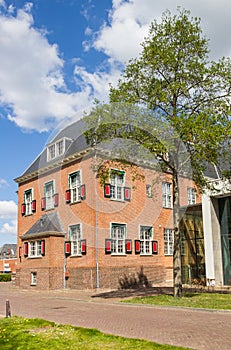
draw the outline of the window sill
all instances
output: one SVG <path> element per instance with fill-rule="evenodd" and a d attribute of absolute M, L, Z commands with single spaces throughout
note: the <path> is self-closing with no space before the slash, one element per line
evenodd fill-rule
<path fill-rule="evenodd" d="M 70 201 L 69 205 L 74 205 L 82 202 L 80 201 L 82 200 L 77 200 L 79 201 L 71 202 Z"/>
<path fill-rule="evenodd" d="M 40 259 L 44 256 L 40 255 L 38 256 L 28 256 L 28 259 Z"/>
<path fill-rule="evenodd" d="M 128 254 L 124 253 L 112 253 L 109 255 L 114 256 L 125 256 Z"/>
<path fill-rule="evenodd" d="M 124 203 L 127 202 L 123 199 L 110 198 L 111 201 L 116 202 L 120 202 Z"/>
<path fill-rule="evenodd" d="M 37 286 L 37 284 L 35 283 L 31 283 L 30 286 Z"/>
<path fill-rule="evenodd" d="M 50 208 L 45 208 L 43 211 L 47 212 L 55 209 L 56 207 L 55 206 Z"/>
<path fill-rule="evenodd" d="M 70 258 L 78 258 L 84 256 L 81 254 L 77 254 L 75 255 L 71 255 Z"/>

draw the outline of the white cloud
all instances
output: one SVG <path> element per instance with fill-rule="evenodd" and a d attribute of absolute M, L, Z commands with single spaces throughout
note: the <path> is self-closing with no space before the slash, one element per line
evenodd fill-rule
<path fill-rule="evenodd" d="M 18 11 L 16 16 L 0 14 L 0 35 L 1 39 L 0 62 L 0 106 L 7 105 L 11 107 L 12 113 L 8 115 L 8 118 L 22 128 L 28 129 L 47 130 L 54 124 L 65 118 L 74 116 L 79 109 L 81 109 L 89 103 L 89 95 L 87 90 L 74 93 L 67 92 L 62 72 L 64 61 L 60 58 L 57 45 L 50 45 L 47 40 L 44 33 L 33 28 L 33 18 L 30 12 L 31 4 L 27 4 L 25 8 Z"/>
<path fill-rule="evenodd" d="M 11 220 L 13 221 L 3 223 L 2 226 L 0 223 L 0 244 L 1 246 L 6 243 L 16 243 L 17 241 L 17 221 L 15 220 Z"/>
<path fill-rule="evenodd" d="M 0 178 L 0 188 L 8 187 L 9 186 L 8 182 L 4 179 Z"/>
<path fill-rule="evenodd" d="M 12 219 L 12 220 L 16 219 L 17 215 L 17 204 L 12 200 L 8 201 L 0 201 L 0 219 Z"/>
<path fill-rule="evenodd" d="M 180 6 L 191 11 L 192 16 L 196 16 L 201 18 L 201 25 L 204 32 L 210 40 L 212 56 L 216 58 L 231 54 L 231 48 L 230 41 L 226 39 L 231 30 L 230 14 L 231 8 L 231 2 L 228 0 L 215 1 L 207 0 L 178 0 L 177 4 L 171 0 L 162 0 L 160 3 L 152 0 L 131 0 L 129 1 L 113 0 L 113 8 L 110 13 L 109 24 L 104 24 L 99 32 L 93 45 L 95 49 L 102 51 L 112 59 L 118 60 L 126 63 L 129 59 L 138 55 L 141 49 L 140 44 L 148 33 L 148 29 L 151 22 L 155 19 L 160 19 L 163 12 L 168 8 L 172 13 L 176 13 L 177 6 Z"/>
<path fill-rule="evenodd" d="M 89 73 L 84 66 L 76 65 L 75 68 L 74 72 L 76 81 L 76 84 L 84 91 L 88 91 L 86 90 L 91 89 L 92 94 L 94 94 L 94 97 L 101 101 L 107 102 L 104 100 L 109 98 L 108 97 L 109 85 L 111 82 L 112 84 L 118 81 L 121 71 L 117 69 L 115 65 L 111 65 L 109 73 L 102 70 L 97 70 L 93 73 Z"/>
<path fill-rule="evenodd" d="M 174 13 L 178 5 L 190 10 L 193 16 L 201 17 L 203 31 L 211 39 L 210 44 L 213 59 L 231 54 L 231 44 L 227 39 L 231 29 L 231 23 L 229 14 L 231 9 L 231 2 L 227 0 L 178 0 L 177 6 L 172 0 L 155 1 L 151 0 L 112 0 L 112 8 L 108 13 L 108 19 L 96 34 L 88 25 L 85 31 L 86 40 L 82 42 L 85 50 L 95 49 L 106 54 L 108 58 L 92 73 L 76 59 L 76 64 L 73 74 L 73 78 L 76 83 L 76 91 L 68 91 L 63 71 L 65 64 L 58 49 L 57 45 L 49 43 L 45 31 L 35 28 L 31 11 L 32 3 L 27 2 L 23 9 L 17 10 L 9 5 L 7 13 L 5 2 L 0 0 L 0 35 L 1 39 L 0 62 L 0 107 L 4 106 L 11 110 L 8 118 L 22 128 L 33 129 L 40 131 L 49 129 L 67 117 L 74 118 L 82 111 L 88 109 L 95 97 L 100 100 L 107 101 L 109 88 L 109 83 L 115 84 L 121 72 L 121 64 L 127 63 L 129 59 L 138 55 L 141 50 L 141 44 L 148 33 L 149 25 L 153 19 L 160 19 L 162 12 L 169 8 Z M 89 7 L 93 5 L 89 1 Z"/>
<path fill-rule="evenodd" d="M 12 235 L 16 236 L 17 230 L 17 221 L 11 221 L 11 223 L 4 223 L 0 228 L 0 234 Z"/>
<path fill-rule="evenodd" d="M 15 202 L 11 200 L 12 201 L 0 201 L 0 245 L 4 244 L 5 243 L 16 243 L 17 231 L 17 206 Z"/>

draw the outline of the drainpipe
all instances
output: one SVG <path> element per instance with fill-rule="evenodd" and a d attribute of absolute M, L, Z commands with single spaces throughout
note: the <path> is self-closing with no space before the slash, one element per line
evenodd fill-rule
<path fill-rule="evenodd" d="M 63 288 L 66 289 L 66 260 L 65 249 L 65 245 L 64 247 L 64 259 L 63 274 Z"/>
<path fill-rule="evenodd" d="M 96 151 L 95 149 L 94 164 L 95 182 L 95 242 L 96 260 L 96 288 L 98 291 L 99 287 L 99 265 L 98 246 L 98 201 L 97 176 L 97 156 Z"/>

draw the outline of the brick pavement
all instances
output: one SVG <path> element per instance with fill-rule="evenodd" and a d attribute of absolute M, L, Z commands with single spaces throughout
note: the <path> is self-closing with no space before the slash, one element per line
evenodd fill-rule
<path fill-rule="evenodd" d="M 168 344 L 187 347 L 201 350 L 208 349 L 231 350 L 231 311 L 215 311 L 162 307 L 121 304 L 119 301 L 123 295 L 117 293 L 111 294 L 99 293 L 95 293 L 91 291 L 77 291 L 73 290 L 51 291 L 27 291 L 18 289 L 10 284 L 0 283 L 0 315 L 5 315 L 5 302 L 7 298 L 10 302 L 12 314 L 25 317 L 38 317 L 50 320 L 58 323 L 69 324 L 83 327 L 96 328 L 103 332 L 128 337 L 140 338 L 149 340 L 164 344 Z"/>

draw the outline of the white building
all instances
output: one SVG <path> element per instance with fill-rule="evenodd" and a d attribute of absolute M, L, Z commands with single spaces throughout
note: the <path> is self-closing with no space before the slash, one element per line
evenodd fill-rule
<path fill-rule="evenodd" d="M 209 182 L 214 186 L 214 190 L 207 190 L 205 194 L 202 197 L 202 207 L 203 221 L 204 237 L 205 253 L 206 275 L 207 285 L 222 286 L 231 285 L 231 184 L 229 180 L 225 181 L 218 179 L 214 179 Z"/>

